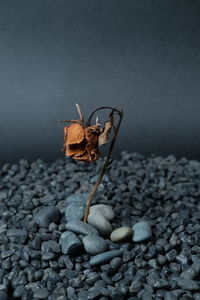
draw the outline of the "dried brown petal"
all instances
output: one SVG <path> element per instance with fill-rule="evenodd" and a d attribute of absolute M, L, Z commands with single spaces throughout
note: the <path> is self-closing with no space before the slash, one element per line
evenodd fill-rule
<path fill-rule="evenodd" d="M 69 126 L 68 127 L 66 141 L 66 145 L 74 144 L 78 144 L 82 142 L 84 138 L 84 130 L 83 126 L 77 123 L 74 123 Z"/>
<path fill-rule="evenodd" d="M 109 120 L 104 124 L 104 127 L 101 134 L 100 135 L 98 141 L 98 146 L 100 147 L 102 145 L 106 144 L 109 140 L 109 134 L 112 127 L 112 122 L 113 121 Z"/>

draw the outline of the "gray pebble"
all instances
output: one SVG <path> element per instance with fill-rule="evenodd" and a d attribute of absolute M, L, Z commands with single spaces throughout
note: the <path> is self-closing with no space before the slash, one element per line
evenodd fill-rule
<path fill-rule="evenodd" d="M 133 241 L 136 242 L 141 242 L 146 240 L 150 238 L 152 235 L 151 227 L 149 223 L 145 221 L 141 221 L 132 226 L 133 230 Z"/>
<path fill-rule="evenodd" d="M 84 247 L 87 253 L 94 255 L 99 254 L 106 251 L 108 246 L 107 245 L 106 241 L 103 238 L 96 235 L 86 235 L 82 240 Z"/>
<path fill-rule="evenodd" d="M 111 225 L 109 221 L 107 220 L 105 216 L 99 213 L 91 213 L 93 214 L 89 214 L 88 219 L 88 223 L 97 229 L 99 233 L 103 235 L 104 236 L 109 236 L 112 231 L 113 230 Z"/>
<path fill-rule="evenodd" d="M 8 295 L 6 291 L 5 290 L 1 290 L 0 293 L 0 299 L 3 300 L 8 300 Z"/>
<path fill-rule="evenodd" d="M 48 292 L 47 288 L 39 288 L 35 291 L 34 296 L 36 299 L 47 299 L 48 297 L 49 292 Z"/>
<path fill-rule="evenodd" d="M 16 243 L 20 243 L 24 244 L 26 241 L 28 237 L 28 232 L 26 230 L 22 229 L 9 229 L 6 233 L 7 236 L 10 241 Z"/>
<path fill-rule="evenodd" d="M 46 206 L 39 210 L 34 216 L 34 221 L 41 227 L 48 227 L 51 223 L 55 223 L 59 220 L 60 214 L 60 212 L 58 208 L 54 206 Z"/>
<path fill-rule="evenodd" d="M 73 232 L 82 234 L 87 235 L 92 234 L 99 235 L 98 231 L 91 225 L 82 221 L 76 220 L 78 221 L 71 221 L 66 224 L 66 229 Z"/>
<path fill-rule="evenodd" d="M 90 214 L 99 213 L 103 215 L 106 219 L 110 221 L 111 220 L 114 218 L 114 213 L 113 209 L 111 205 L 99 204 L 95 205 L 94 205 L 90 207 L 89 215 Z"/>
<path fill-rule="evenodd" d="M 87 196 L 88 198 L 88 193 L 83 193 L 79 194 L 76 194 L 68 196 L 66 200 L 67 205 L 65 211 L 65 217 L 67 222 L 74 220 L 82 220 L 82 217 L 83 219 L 86 204 Z"/>
<path fill-rule="evenodd" d="M 60 251 L 60 245 L 55 241 L 53 240 L 49 240 L 51 241 L 46 241 L 42 242 L 41 248 L 42 252 L 48 252 L 59 253 Z"/>
<path fill-rule="evenodd" d="M 62 252 L 64 254 L 75 254 L 81 251 L 82 246 L 82 242 L 80 240 L 76 235 L 76 234 L 72 232 L 67 231 L 63 233 L 62 232 L 61 238 L 60 236 L 59 242 L 61 246 Z"/>
<path fill-rule="evenodd" d="M 104 264 L 108 262 L 113 258 L 117 256 L 119 256 L 123 254 L 123 250 L 113 250 L 109 251 L 99 254 L 95 256 L 90 259 L 90 265 L 93 265 Z"/>
<path fill-rule="evenodd" d="M 20 298 L 21 298 L 24 292 L 24 286 L 22 285 L 18 285 L 20 286 L 17 286 L 13 293 L 13 297 Z"/>
<path fill-rule="evenodd" d="M 128 238 L 132 236 L 133 232 L 132 228 L 125 226 L 123 227 L 121 227 L 116 229 L 111 233 L 110 238 L 113 242 L 119 242 L 127 240 Z"/>
<path fill-rule="evenodd" d="M 177 284 L 178 282 L 179 287 L 185 290 L 192 291 L 199 291 L 200 287 L 199 281 L 192 280 L 180 278 L 178 277 L 173 279 L 176 280 Z"/>

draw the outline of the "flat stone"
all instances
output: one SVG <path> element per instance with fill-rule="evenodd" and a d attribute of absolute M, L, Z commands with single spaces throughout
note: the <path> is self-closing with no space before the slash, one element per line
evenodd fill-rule
<path fill-rule="evenodd" d="M 77 220 L 75 221 L 71 221 L 66 224 L 66 229 L 73 232 L 78 233 L 85 235 L 93 234 L 98 235 L 99 235 L 98 231 L 91 225 L 82 221 Z"/>
<path fill-rule="evenodd" d="M 87 253 L 94 255 L 96 255 L 106 251 L 108 246 L 106 242 L 103 238 L 96 235 L 86 235 L 82 240 L 84 247 Z"/>
<path fill-rule="evenodd" d="M 74 220 L 82 220 L 83 218 L 86 204 L 87 196 L 88 198 L 88 193 L 82 193 L 80 194 L 76 194 L 68 196 L 66 200 L 67 205 L 65 211 L 65 217 L 67 222 Z"/>
<path fill-rule="evenodd" d="M 132 226 L 133 232 L 133 236 L 132 240 L 135 242 L 141 242 L 146 240 L 150 238 L 152 235 L 151 227 L 149 223 L 145 221 L 141 221 Z"/>
<path fill-rule="evenodd" d="M 113 231 L 110 236 L 110 239 L 114 242 L 119 242 L 124 241 L 131 237 L 133 233 L 133 232 L 132 228 L 125 226 L 118 228 Z"/>
<path fill-rule="evenodd" d="M 109 236 L 113 229 L 110 223 L 106 218 L 105 218 L 106 217 L 98 212 L 96 213 L 89 214 L 88 219 L 88 223 L 90 224 L 98 230 L 98 232 L 104 236 Z"/>
<path fill-rule="evenodd" d="M 113 258 L 119 256 L 121 256 L 123 254 L 123 250 L 112 250 L 110 251 L 109 251 L 96 255 L 90 259 L 90 265 L 95 265 L 104 264 L 108 262 Z"/>
<path fill-rule="evenodd" d="M 64 254 L 75 254 L 81 251 L 82 246 L 82 242 L 80 240 L 76 235 L 75 233 L 69 231 L 65 231 L 67 232 L 62 233 L 61 238 L 60 236 L 59 242 L 61 246 L 62 252 Z"/>
<path fill-rule="evenodd" d="M 90 207 L 90 214 L 99 213 L 103 215 L 104 215 L 104 217 L 108 220 L 112 220 L 114 217 L 114 213 L 113 209 L 111 205 L 99 204 L 95 205 L 94 205 Z"/>
<path fill-rule="evenodd" d="M 60 214 L 60 212 L 58 208 L 54 206 L 48 206 L 44 207 L 37 212 L 34 217 L 34 221 L 41 227 L 48 227 L 51 223 L 55 223 L 59 220 Z"/>

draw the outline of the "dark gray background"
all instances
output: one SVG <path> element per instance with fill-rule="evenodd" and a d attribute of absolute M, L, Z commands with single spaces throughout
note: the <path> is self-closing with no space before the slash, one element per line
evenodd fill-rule
<path fill-rule="evenodd" d="M 125 149 L 149 155 L 153 153 L 161 155 L 175 154 L 178 158 L 184 156 L 194 159 L 200 159 L 200 140 L 199 136 L 200 124 L 199 120 L 200 100 L 200 1 L 189 0 L 173 1 L 139 0 L 141 1 L 93 0 L 24 0 L 0 0 L 0 120 L 1 136 L 0 155 L 1 163 L 14 162 L 23 157 L 32 161 L 39 157 L 48 162 L 65 155 L 61 151 L 63 140 L 63 125 L 55 120 L 77 118 L 75 103 L 80 104 L 86 116 L 94 109 L 102 105 L 123 106 L 125 113 L 115 150 L 116 154 Z"/>

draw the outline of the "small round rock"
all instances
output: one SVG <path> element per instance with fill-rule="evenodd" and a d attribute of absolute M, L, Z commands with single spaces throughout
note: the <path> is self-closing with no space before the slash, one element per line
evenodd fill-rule
<path fill-rule="evenodd" d="M 107 249 L 107 245 L 106 241 L 102 237 L 95 235 L 86 235 L 82 240 L 84 247 L 87 253 L 94 255 L 99 254 L 106 251 Z"/>
<path fill-rule="evenodd" d="M 132 228 L 125 226 L 118 228 L 113 231 L 110 236 L 110 239 L 114 242 L 119 242 L 124 241 L 131 237 L 133 233 L 133 232 Z"/>

